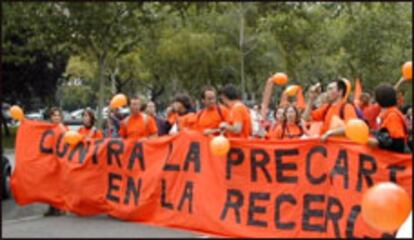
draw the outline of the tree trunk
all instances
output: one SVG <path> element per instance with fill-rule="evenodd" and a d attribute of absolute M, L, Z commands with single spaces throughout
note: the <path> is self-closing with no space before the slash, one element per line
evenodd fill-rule
<path fill-rule="evenodd" d="M 174 74 L 172 76 L 172 94 L 175 95 L 177 91 L 177 86 L 178 84 L 177 75 L 175 71 Z"/>
<path fill-rule="evenodd" d="M 240 7 L 240 35 L 239 39 L 240 59 L 240 68 L 241 84 L 242 100 L 245 101 L 246 99 L 246 90 L 245 81 L 244 62 L 244 17 L 243 2 L 241 2 L 239 3 Z"/>
<path fill-rule="evenodd" d="M 103 120 L 102 115 L 102 111 L 104 103 L 104 93 L 105 79 L 104 75 L 105 65 L 106 56 L 106 52 L 105 50 L 104 54 L 99 57 L 98 64 L 98 71 L 99 85 L 98 104 L 97 128 L 101 128 L 103 127 L 102 124 Z"/>
<path fill-rule="evenodd" d="M 115 73 L 111 73 L 111 91 L 112 95 L 115 95 L 117 90 L 116 91 L 116 86 Z"/>

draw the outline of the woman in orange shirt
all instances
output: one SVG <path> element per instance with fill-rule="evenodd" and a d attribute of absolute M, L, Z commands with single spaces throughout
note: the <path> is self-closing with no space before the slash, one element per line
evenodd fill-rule
<path fill-rule="evenodd" d="M 395 89 L 391 85 L 387 84 L 383 84 L 378 86 L 375 90 L 375 96 L 376 100 L 381 107 L 379 130 L 374 132 L 374 137 L 371 137 L 368 142 L 368 145 L 372 147 L 378 147 L 382 149 L 391 151 L 395 152 L 404 153 L 406 149 L 407 145 L 407 138 L 408 132 L 407 127 L 405 121 L 405 117 L 400 111 L 397 106 L 397 94 Z"/>
<path fill-rule="evenodd" d="M 195 113 L 195 111 L 192 104 L 190 96 L 184 93 L 179 93 L 174 97 L 173 102 L 173 109 L 174 111 L 177 115 L 174 124 L 170 130 L 169 134 L 173 134 L 172 135 L 176 134 L 184 129 L 194 129 L 196 126 L 197 117 Z"/>
<path fill-rule="evenodd" d="M 64 132 L 69 130 L 69 128 L 63 124 L 63 114 L 61 109 L 57 107 L 51 107 L 49 111 L 49 118 L 51 123 L 56 125 L 57 129 L 55 130 L 59 132 Z"/>
<path fill-rule="evenodd" d="M 49 118 L 51 123 L 55 125 L 56 125 L 55 129 L 55 134 L 58 135 L 65 132 L 69 130 L 69 128 L 63 124 L 63 115 L 61 109 L 57 107 L 51 107 L 48 113 Z M 64 215 L 65 211 L 59 209 L 54 207 L 50 204 L 47 210 L 43 215 L 46 216 L 55 216 Z"/>
<path fill-rule="evenodd" d="M 279 127 L 282 126 L 285 120 L 285 108 L 280 106 L 275 109 L 274 118 L 275 116 L 275 121 L 271 127 L 266 135 L 266 138 L 271 139 L 276 139 L 276 132 Z"/>
<path fill-rule="evenodd" d="M 99 130 L 94 127 L 95 120 L 95 116 L 93 112 L 89 109 L 88 108 L 84 110 L 83 117 L 83 126 L 78 129 L 78 131 L 83 137 L 92 139 L 97 138 L 99 139 L 104 137 L 103 136 L 102 131 Z"/>
<path fill-rule="evenodd" d="M 285 121 L 275 129 L 275 135 L 276 139 L 296 139 L 301 137 L 304 133 L 303 129 L 300 123 L 300 118 L 298 109 L 293 105 L 289 105 L 286 109 L 284 113 L 284 117 Z"/>

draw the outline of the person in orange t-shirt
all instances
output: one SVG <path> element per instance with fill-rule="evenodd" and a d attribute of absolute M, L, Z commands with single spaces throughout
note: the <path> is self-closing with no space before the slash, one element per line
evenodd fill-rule
<path fill-rule="evenodd" d="M 186 94 L 182 93 L 178 93 L 174 98 L 173 103 L 173 111 L 177 113 L 177 116 L 175 122 L 170 131 L 169 134 L 175 134 L 185 129 L 190 129 L 194 130 L 195 128 L 196 123 L 197 119 L 196 120 L 196 115 L 191 102 L 191 98 Z"/>
<path fill-rule="evenodd" d="M 275 121 L 271 127 L 268 131 L 266 135 L 266 138 L 269 139 L 276 139 L 277 137 L 276 132 L 278 131 L 277 129 L 281 126 L 282 126 L 285 120 L 285 108 L 281 106 L 277 107 L 274 114 L 275 120 Z"/>
<path fill-rule="evenodd" d="M 378 103 L 381 107 L 379 130 L 374 133 L 375 137 L 370 137 L 368 143 L 369 146 L 374 147 L 378 147 L 386 150 L 403 153 L 405 152 L 407 141 L 407 127 L 405 123 L 405 117 L 400 111 L 397 106 L 397 92 L 391 85 L 387 84 L 382 84 L 377 86 L 375 90 L 375 97 Z"/>
<path fill-rule="evenodd" d="M 83 126 L 78 129 L 78 132 L 83 136 L 86 138 L 95 139 L 99 139 L 103 138 L 103 134 L 101 130 L 95 128 L 94 126 L 95 120 L 95 116 L 91 109 L 85 109 L 83 115 Z"/>
<path fill-rule="evenodd" d="M 286 109 L 284 113 L 284 119 L 283 123 L 278 125 L 274 132 L 274 138 L 279 139 L 297 139 L 303 136 L 304 132 L 300 122 L 300 117 L 298 109 L 293 105 L 289 105 Z"/>
<path fill-rule="evenodd" d="M 51 123 L 56 124 L 56 126 L 55 130 L 57 134 L 55 135 L 59 135 L 59 133 L 63 133 L 69 130 L 69 128 L 63 124 L 63 114 L 61 109 L 57 107 L 51 107 L 48 115 L 51 122 Z"/>
<path fill-rule="evenodd" d="M 251 134 L 252 127 L 251 124 L 250 111 L 243 103 L 240 99 L 240 95 L 236 87 L 232 84 L 226 84 L 221 90 L 221 99 L 224 104 L 230 109 L 229 116 L 229 120 L 225 122 L 220 123 L 219 128 L 227 132 L 228 137 L 235 137 L 248 138 Z"/>
<path fill-rule="evenodd" d="M 203 86 L 201 94 L 201 100 L 204 106 L 204 108 L 197 112 L 197 120 L 195 128 L 199 131 L 206 135 L 216 133 L 219 128 L 219 124 L 224 121 L 227 121 L 229 116 L 229 110 L 225 107 L 217 103 L 217 96 L 215 88 L 210 86 Z"/>
<path fill-rule="evenodd" d="M 54 129 L 55 133 L 55 137 L 69 130 L 69 128 L 63 124 L 63 116 L 62 111 L 60 108 L 56 107 L 51 107 L 48 113 L 49 118 L 52 124 L 55 124 L 56 126 Z M 54 207 L 51 205 L 49 205 L 47 210 L 42 215 L 46 217 L 51 216 L 57 216 L 64 215 L 65 211 L 59 209 Z"/>
<path fill-rule="evenodd" d="M 316 96 L 314 86 L 310 87 L 309 98 L 309 103 L 306 108 L 303 114 L 303 119 L 306 121 L 323 121 L 323 123 L 320 132 L 322 142 L 326 141 L 327 138 L 331 136 L 345 136 L 345 127 L 341 127 L 334 129 L 330 130 L 331 122 L 334 116 L 336 116 L 343 120 L 345 124 L 351 119 L 357 118 L 356 110 L 353 105 L 347 102 L 347 99 L 344 99 L 347 91 L 346 85 L 344 81 L 339 79 L 328 84 L 327 91 L 329 103 L 328 104 L 324 104 L 311 112 L 311 107 Z"/>
<path fill-rule="evenodd" d="M 152 138 L 157 137 L 157 131 L 158 131 L 156 123 L 154 119 L 145 113 L 141 112 L 141 99 L 139 96 L 135 96 L 130 99 L 130 116 L 129 116 L 122 120 L 120 129 L 119 133 L 122 138 L 129 139 L 139 140 L 143 138 Z"/>

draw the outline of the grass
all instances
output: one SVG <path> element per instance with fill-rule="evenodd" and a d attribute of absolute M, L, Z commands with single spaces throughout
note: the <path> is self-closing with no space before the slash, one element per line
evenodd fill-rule
<path fill-rule="evenodd" d="M 15 141 L 16 135 L 17 127 L 9 127 L 10 135 L 11 136 L 5 136 L 5 132 L 3 128 L 2 131 L 2 141 L 3 149 L 14 149 L 15 145 Z"/>

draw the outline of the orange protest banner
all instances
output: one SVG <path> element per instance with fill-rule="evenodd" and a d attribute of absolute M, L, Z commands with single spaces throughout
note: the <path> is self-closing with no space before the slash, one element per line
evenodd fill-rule
<path fill-rule="evenodd" d="M 376 238 L 389 235 L 377 231 L 366 224 L 361 215 L 361 198 L 368 187 L 378 182 L 393 181 L 403 187 L 411 196 L 412 180 L 412 156 L 376 150 L 344 140 L 332 140 L 324 144 L 315 139 L 274 141 L 230 139 L 231 148 L 226 157 L 215 157 L 209 150 L 210 139 L 196 132 L 185 131 L 176 136 L 168 136 L 146 141 L 139 141 L 116 139 L 95 140 L 85 139 L 75 147 L 63 142 L 63 135 L 50 124 L 27 120 L 19 126 L 16 143 L 16 167 L 12 177 L 12 191 L 18 204 L 22 205 L 38 202 L 47 203 L 82 216 L 105 213 L 120 219 L 206 232 L 216 235 L 236 237 L 319 237 L 339 237 L 343 238 L 364 237 Z"/>

